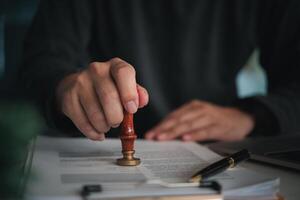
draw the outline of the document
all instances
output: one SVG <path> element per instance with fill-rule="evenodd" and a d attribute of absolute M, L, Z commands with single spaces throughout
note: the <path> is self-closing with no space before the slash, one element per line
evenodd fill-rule
<path fill-rule="evenodd" d="M 137 140 L 135 144 L 136 156 L 142 160 L 140 166 L 128 167 L 120 166 L 116 165 L 116 159 L 122 157 L 121 150 L 121 143 L 119 139 L 109 139 L 99 142 L 86 139 L 55 138 L 45 137 L 39 137 L 37 140 L 32 163 L 32 172 L 36 178 L 31 180 L 28 187 L 27 195 L 34 199 L 39 199 L 43 198 L 50 199 L 58 199 L 62 197 L 66 197 L 73 199 L 79 198 L 78 194 L 84 184 L 101 184 L 103 191 L 97 198 L 127 197 L 144 196 L 179 195 L 212 194 L 213 190 L 197 188 L 194 183 L 188 183 L 188 179 L 196 172 L 215 161 L 221 159 L 221 157 L 207 148 L 196 143 L 192 142 L 170 141 L 172 142 L 157 142 L 141 140 Z M 230 196 L 244 188 L 243 195 L 253 194 L 252 188 L 256 188 L 258 183 L 265 184 L 265 188 L 261 193 L 271 192 L 270 187 L 276 185 L 276 179 L 259 175 L 254 172 L 246 170 L 242 168 L 237 167 L 211 178 L 217 180 L 222 184 L 226 194 Z"/>

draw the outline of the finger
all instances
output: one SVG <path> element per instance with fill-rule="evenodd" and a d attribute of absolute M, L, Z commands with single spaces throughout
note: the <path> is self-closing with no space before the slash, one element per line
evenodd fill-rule
<path fill-rule="evenodd" d="M 154 128 L 145 133 L 145 138 L 149 140 L 157 139 L 160 134 L 161 134 L 163 130 L 168 130 L 176 124 L 176 119 L 171 119 L 173 120 L 169 120 L 161 122 L 161 123 Z"/>
<path fill-rule="evenodd" d="M 183 105 L 171 113 L 169 115 L 170 118 L 174 117 L 178 117 L 182 119 L 184 119 L 183 115 L 184 116 L 186 116 L 185 114 L 190 112 L 187 111 L 198 111 L 203 108 L 206 103 L 201 101 L 195 100 L 192 101 L 187 103 Z"/>
<path fill-rule="evenodd" d="M 176 118 L 175 117 L 167 119 L 167 121 L 157 129 L 153 131 L 156 133 L 153 137 L 159 140 L 170 140 L 175 138 L 189 131 L 206 126 L 211 123 L 211 121 L 208 116 L 206 116 L 201 107 L 196 109 L 192 108 L 194 107 L 190 107 L 186 109 L 185 113 L 182 113 L 182 115 Z"/>
<path fill-rule="evenodd" d="M 175 126 L 176 123 L 179 123 L 179 118 L 174 117 L 170 117 L 169 114 L 165 119 L 149 131 L 146 134 L 146 138 L 151 139 L 153 139 L 159 135 L 162 131 L 170 129 L 174 126 Z"/>
<path fill-rule="evenodd" d="M 215 139 L 219 139 L 219 136 L 222 135 L 222 130 L 216 125 L 210 125 L 212 126 L 208 126 L 208 127 L 196 130 L 190 133 L 185 134 L 182 138 L 185 141 L 202 141 Z"/>
<path fill-rule="evenodd" d="M 157 134 L 153 131 L 148 131 L 145 135 L 145 139 L 149 140 L 153 140 L 155 135 Z"/>
<path fill-rule="evenodd" d="M 204 103 L 195 100 L 186 104 L 185 104 L 179 108 L 168 115 L 162 122 L 157 125 L 152 129 L 146 133 L 145 138 L 151 140 L 157 138 L 163 131 L 171 129 L 178 124 L 182 122 L 184 122 L 190 120 L 198 115 L 200 115 L 202 112 L 203 107 Z M 164 135 L 160 137 L 164 138 Z"/>
<path fill-rule="evenodd" d="M 162 132 L 160 131 L 164 129 L 168 129 L 170 128 L 176 123 L 175 119 L 171 119 L 173 120 L 169 120 L 165 122 L 165 121 L 162 122 L 158 125 L 152 129 L 148 131 L 145 135 L 145 138 L 149 140 L 152 140 L 157 138 L 157 136 Z"/>
<path fill-rule="evenodd" d="M 184 123 L 179 126 L 177 126 L 168 130 L 164 131 L 160 133 L 155 136 L 159 141 L 171 140 L 176 138 L 188 131 L 189 131 L 189 127 L 188 123 Z"/>
<path fill-rule="evenodd" d="M 113 81 L 109 76 L 105 76 L 100 78 L 96 80 L 96 84 L 95 89 L 101 103 L 102 108 L 104 112 L 106 121 L 109 127 L 117 127 L 122 122 L 123 118 L 123 107 L 116 87 Z"/>
<path fill-rule="evenodd" d="M 111 64 L 111 74 L 113 78 L 116 83 L 121 99 L 125 109 L 130 113 L 134 113 L 137 111 L 139 103 L 139 99 L 137 91 L 137 85 L 135 75 L 135 70 L 131 65 L 124 61 L 118 58 L 115 58 L 110 60 Z"/>
<path fill-rule="evenodd" d="M 187 104 L 186 104 L 177 109 L 171 113 L 158 125 L 154 128 L 154 131 L 158 132 L 169 129 L 173 127 L 177 124 L 181 122 L 187 121 L 201 114 L 203 112 L 201 112 L 203 107 L 200 104 L 192 102 Z"/>
<path fill-rule="evenodd" d="M 65 112 L 67 116 L 71 119 L 77 128 L 87 137 L 92 140 L 104 140 L 105 138 L 104 134 L 102 133 L 97 132 L 90 123 L 87 118 L 81 105 L 80 104 L 79 99 L 76 97 L 75 97 L 72 102 L 68 102 L 72 104 L 71 107 L 72 109 L 67 112 Z"/>
<path fill-rule="evenodd" d="M 81 94 L 79 98 L 82 106 L 89 121 L 92 125 L 98 132 L 105 133 L 109 131 L 109 127 L 107 123 L 98 99 L 96 95 L 96 93 L 92 87 L 89 87 L 89 88 L 83 91 L 84 93 Z"/>
<path fill-rule="evenodd" d="M 182 138 L 184 141 L 203 141 L 208 140 L 208 138 L 209 134 L 207 130 L 198 130 L 196 131 L 195 131 L 192 133 L 184 135 Z"/>
<path fill-rule="evenodd" d="M 149 96 L 147 90 L 143 87 L 138 84 L 137 85 L 137 89 L 139 100 L 139 108 L 141 108 L 147 105 L 149 101 Z"/>
<path fill-rule="evenodd" d="M 174 126 L 169 129 L 164 130 L 159 133 L 155 136 L 159 140 L 169 140 L 174 139 L 188 132 L 190 132 L 198 128 L 199 127 L 205 126 L 211 123 L 210 120 L 201 113 L 197 115 L 195 115 L 195 118 L 175 124 Z"/>
<path fill-rule="evenodd" d="M 204 109 L 203 111 L 202 107 L 198 108 L 195 108 L 191 107 L 187 109 L 187 112 L 186 112 L 180 116 L 180 117 L 179 121 L 183 123 L 183 122 L 187 122 L 192 120 L 195 119 L 203 117 L 205 114 Z"/>

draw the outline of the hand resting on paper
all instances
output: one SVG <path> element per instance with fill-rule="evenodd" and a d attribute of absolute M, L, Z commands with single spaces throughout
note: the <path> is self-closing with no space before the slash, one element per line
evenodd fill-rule
<path fill-rule="evenodd" d="M 154 128 L 145 134 L 146 139 L 164 141 L 179 138 L 185 141 L 195 141 L 216 140 L 231 141 L 243 139 L 248 134 L 249 134 L 254 127 L 254 121 L 251 116 L 235 108 L 225 107 L 218 106 L 207 102 L 196 100 L 194 100 L 182 106 L 168 115 Z"/>

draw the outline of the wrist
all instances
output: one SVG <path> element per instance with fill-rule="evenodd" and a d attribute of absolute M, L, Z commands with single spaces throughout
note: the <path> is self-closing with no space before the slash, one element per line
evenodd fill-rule
<path fill-rule="evenodd" d="M 232 108 L 225 108 L 229 111 L 227 112 L 232 114 L 226 115 L 231 118 L 230 120 L 232 124 L 233 127 L 232 132 L 236 133 L 241 137 L 239 138 L 243 138 L 250 134 L 253 130 L 255 126 L 255 120 L 253 116 L 252 115 L 237 108 Z"/>
<path fill-rule="evenodd" d="M 251 115 L 254 121 L 254 126 L 249 136 L 266 136 L 275 135 L 279 133 L 280 131 L 278 120 L 269 108 L 261 102 L 254 98 L 245 98 L 247 99 L 242 99 L 237 102 L 236 103 L 236 107 L 243 112 L 247 113 L 247 114 Z"/>

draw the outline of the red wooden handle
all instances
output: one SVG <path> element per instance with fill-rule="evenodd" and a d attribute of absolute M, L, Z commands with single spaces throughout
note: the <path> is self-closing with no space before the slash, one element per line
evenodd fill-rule
<path fill-rule="evenodd" d="M 137 137 L 137 136 L 135 133 L 133 121 L 133 114 L 127 113 L 129 112 L 124 111 L 125 113 L 124 118 L 122 124 L 120 137 L 122 145 L 122 151 L 133 151 L 134 149 L 134 142 Z"/>

